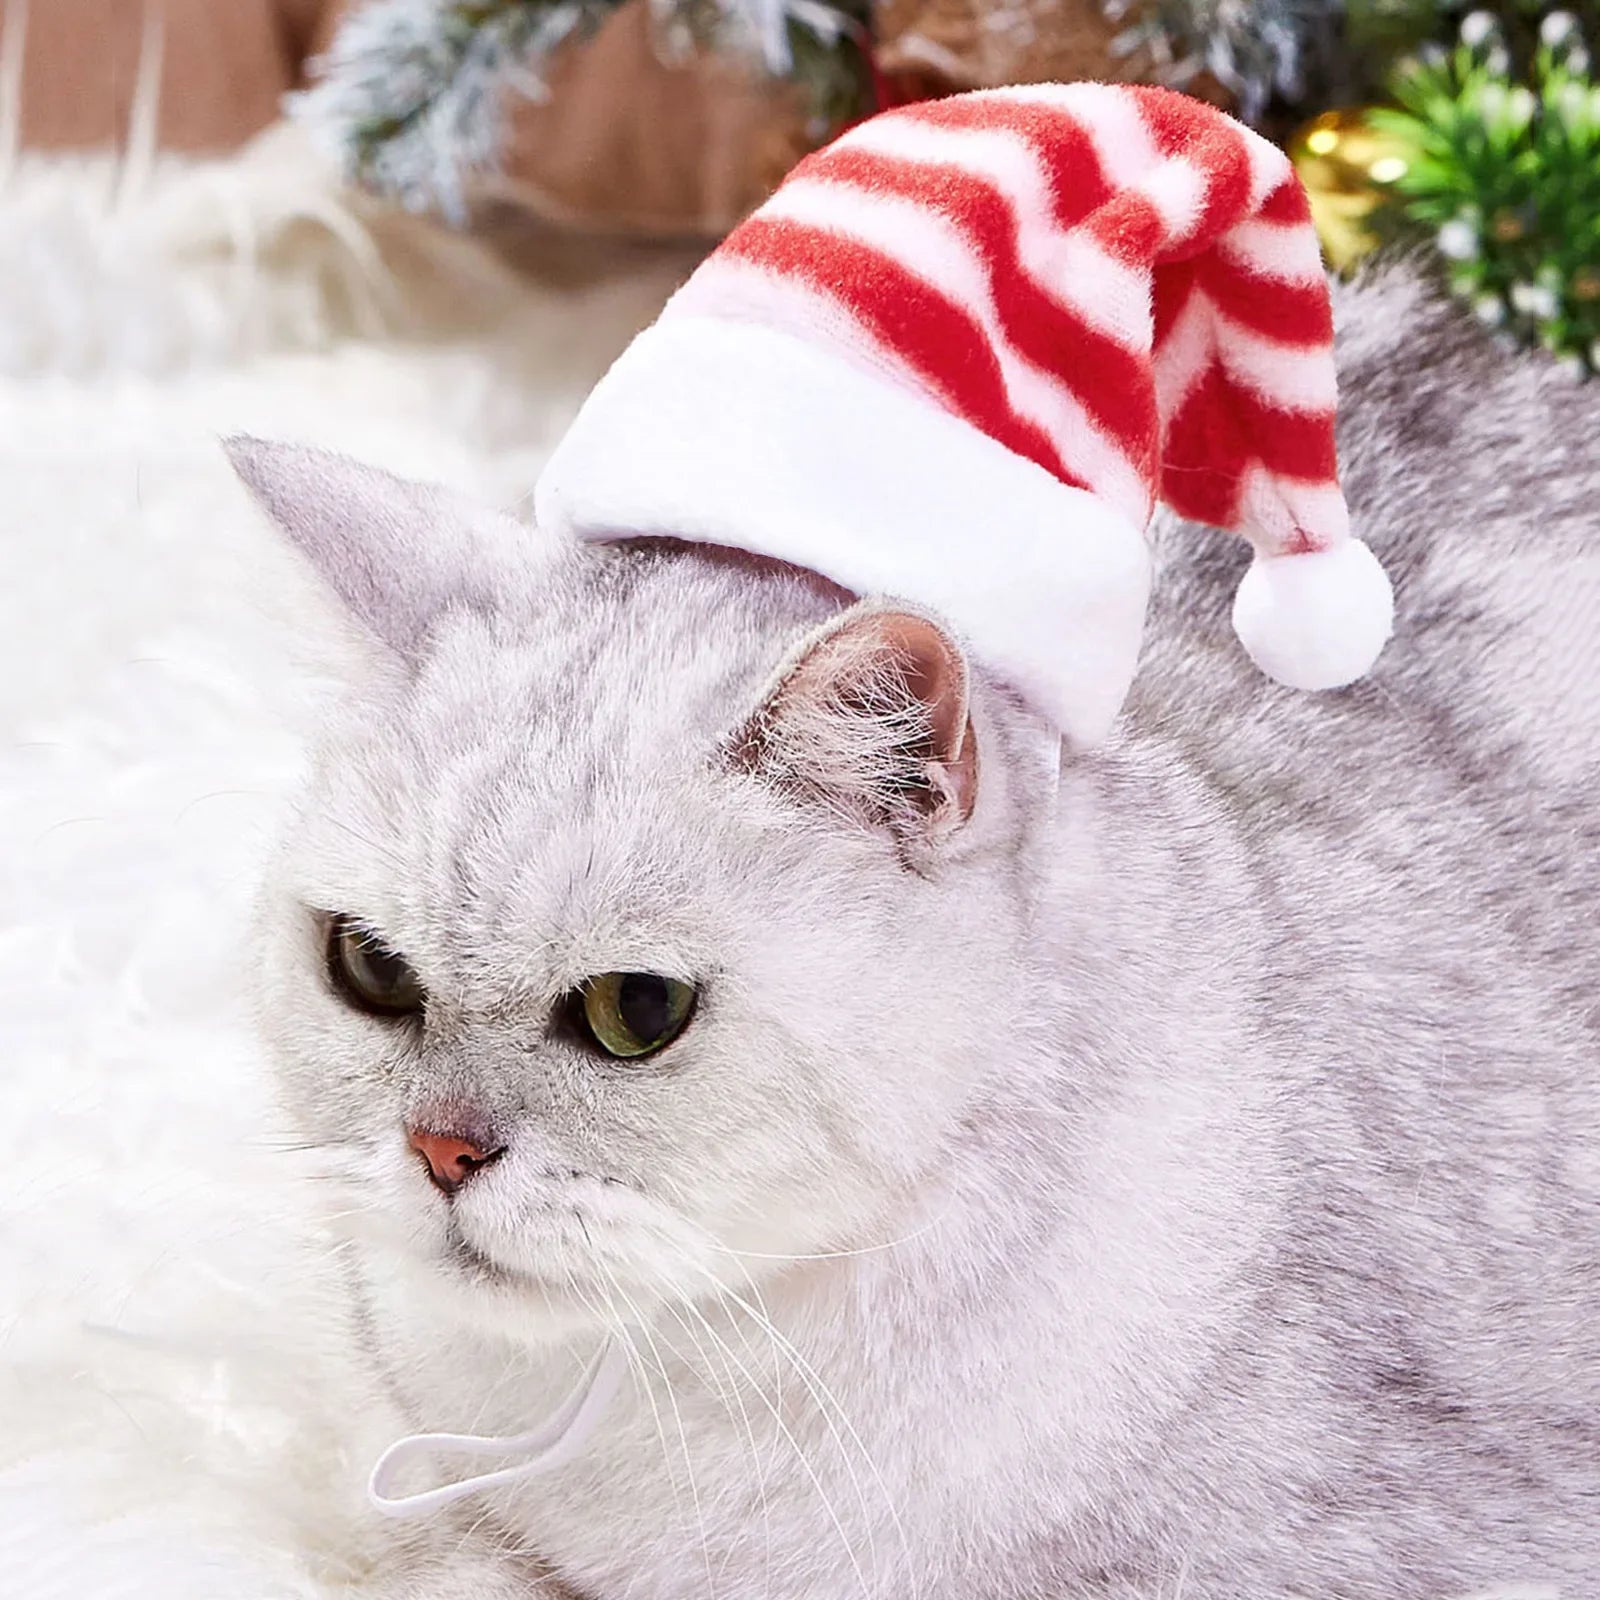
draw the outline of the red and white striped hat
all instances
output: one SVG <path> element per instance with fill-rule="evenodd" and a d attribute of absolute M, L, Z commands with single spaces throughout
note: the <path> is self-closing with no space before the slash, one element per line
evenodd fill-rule
<path fill-rule="evenodd" d="M 1335 381 L 1327 287 L 1304 193 L 1283 152 L 1213 108 L 1167 90 L 1074 83 L 980 92 L 888 113 L 863 123 L 799 165 L 773 197 L 714 252 L 598 384 L 540 478 L 534 503 L 540 523 L 586 538 L 667 535 L 750 550 L 815 570 L 857 593 L 903 596 L 945 614 L 977 652 L 1080 744 L 1108 732 L 1134 675 L 1151 571 L 1145 531 L 1158 497 L 1184 515 L 1245 536 L 1257 552 L 1234 603 L 1234 626 L 1249 655 L 1273 678 L 1303 690 L 1340 687 L 1367 672 L 1392 630 L 1390 584 L 1369 549 L 1351 536 L 1334 457 Z"/>

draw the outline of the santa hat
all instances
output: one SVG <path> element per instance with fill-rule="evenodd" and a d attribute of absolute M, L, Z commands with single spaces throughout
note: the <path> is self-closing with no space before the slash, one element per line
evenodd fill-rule
<path fill-rule="evenodd" d="M 854 592 L 908 597 L 945 615 L 975 650 L 1080 744 L 1107 733 L 1134 675 L 1151 571 L 1145 531 L 1158 497 L 1183 515 L 1245 536 L 1256 552 L 1233 605 L 1233 624 L 1248 654 L 1274 679 L 1301 690 L 1338 688 L 1368 671 L 1392 630 L 1392 596 L 1383 569 L 1351 531 L 1335 468 L 1335 377 L 1328 291 L 1303 189 L 1281 151 L 1213 108 L 1166 90 L 1078 83 L 982 91 L 869 119 L 799 165 L 772 198 L 710 256 L 595 388 L 538 482 L 534 505 L 539 523 L 592 539 L 663 535 L 750 550 L 818 571 Z"/>

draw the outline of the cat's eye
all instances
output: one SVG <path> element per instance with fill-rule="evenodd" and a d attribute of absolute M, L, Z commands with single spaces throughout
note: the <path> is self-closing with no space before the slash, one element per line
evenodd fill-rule
<path fill-rule="evenodd" d="M 610 1056 L 627 1059 L 645 1057 L 665 1047 L 683 1031 L 693 1012 L 697 995 L 693 985 L 656 974 L 635 972 L 611 972 L 586 981 L 574 995 L 575 1018 L 597 1047 Z"/>
<path fill-rule="evenodd" d="M 377 1015 L 390 1016 L 415 1015 L 422 1011 L 426 996 L 419 979 L 405 959 L 382 944 L 372 931 L 349 917 L 335 916 L 329 923 L 327 955 L 329 973 L 338 991 L 353 1006 Z"/>

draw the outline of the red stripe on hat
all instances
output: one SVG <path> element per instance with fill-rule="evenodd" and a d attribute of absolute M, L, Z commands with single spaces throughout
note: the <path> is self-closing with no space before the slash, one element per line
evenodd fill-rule
<path fill-rule="evenodd" d="M 1166 225 L 1154 203 L 1143 194 L 1124 190 L 1095 211 L 1084 227 L 1108 254 L 1134 268 L 1148 270 L 1154 257 L 1165 243 L 1167 235 Z"/>
<path fill-rule="evenodd" d="M 1184 161 L 1205 177 L 1200 214 L 1181 240 L 1154 251 L 1157 265 L 1184 260 L 1212 248 L 1220 234 L 1247 214 L 1252 181 L 1250 154 L 1238 132 L 1229 124 L 1218 122 L 1212 108 L 1166 94 L 1137 94 L 1140 117 L 1163 156 Z"/>
<path fill-rule="evenodd" d="M 1186 307 L 1195 282 L 1195 261 L 1184 261 L 1171 264 L 1155 277 L 1152 284 L 1153 314 L 1152 349 L 1158 353 Z"/>
<path fill-rule="evenodd" d="M 944 128 L 1001 133 L 1018 139 L 1029 150 L 1045 179 L 1052 197 L 1051 224 L 1064 231 L 1075 227 L 1112 197 L 1115 189 L 1103 172 L 1092 138 L 1070 115 L 1052 106 L 980 96 L 963 96 L 920 104 L 900 114 L 908 119 Z"/>
<path fill-rule="evenodd" d="M 731 234 L 718 251 L 803 283 L 835 303 L 926 382 L 948 408 L 1004 445 L 1075 487 L 1085 487 L 1080 479 L 1062 460 L 1050 435 L 1013 412 L 996 354 L 983 328 L 962 308 L 898 260 L 840 233 L 784 218 L 766 218 L 757 213 Z M 839 339 L 839 330 L 818 326 L 817 339 Z"/>
<path fill-rule="evenodd" d="M 1309 483 L 1332 481 L 1337 471 L 1330 419 L 1321 414 L 1302 415 L 1274 407 L 1252 391 L 1232 383 L 1215 361 L 1191 389 L 1166 430 L 1163 452 L 1162 498 L 1181 515 L 1227 529 L 1238 526 L 1240 493 L 1249 470 L 1259 464 L 1277 477 Z"/>
<path fill-rule="evenodd" d="M 1329 347 L 1333 332 L 1331 310 L 1326 290 L 1322 285 L 1299 285 L 1257 275 L 1243 265 L 1221 254 L 1211 253 L 1197 261 L 1199 279 L 1218 308 L 1232 320 L 1267 339 L 1303 349 Z"/>
<path fill-rule="evenodd" d="M 1167 425 L 1163 444 L 1162 499 L 1183 517 L 1227 528 L 1235 522 L 1243 477 L 1254 460 L 1225 411 L 1225 377 L 1214 363 L 1191 387 L 1187 396 Z"/>
<path fill-rule="evenodd" d="M 1308 224 L 1311 215 L 1308 196 L 1297 176 L 1291 170 L 1264 199 L 1256 214 L 1260 221 L 1286 225 Z"/>
<path fill-rule="evenodd" d="M 1248 439 L 1256 456 L 1275 476 L 1305 483 L 1331 482 L 1337 478 L 1337 456 L 1331 412 L 1298 412 L 1281 408 L 1252 388 L 1234 382 L 1224 375 L 1225 405 L 1233 412 L 1242 438 Z"/>
<path fill-rule="evenodd" d="M 843 148 L 817 169 L 816 177 L 871 193 L 892 195 L 916 203 L 944 217 L 969 243 L 987 273 L 1002 332 L 1014 351 L 1038 370 L 1041 380 L 1067 391 L 1148 482 L 1155 469 L 1158 428 L 1145 351 L 1121 343 L 1042 288 L 1024 267 L 1018 246 L 1018 217 L 1010 200 L 986 179 L 944 163 L 916 163 L 870 151 Z"/>

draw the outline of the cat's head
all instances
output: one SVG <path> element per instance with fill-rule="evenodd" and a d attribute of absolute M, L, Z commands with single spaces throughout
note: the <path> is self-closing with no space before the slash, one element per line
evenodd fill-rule
<path fill-rule="evenodd" d="M 236 440 L 230 451 L 241 477 L 352 614 L 370 663 L 329 734 L 265 899 L 261 1009 L 294 1119 L 345 1182 L 341 1199 L 468 1318 L 491 1318 L 530 1338 L 739 1282 L 792 1260 L 873 1244 L 903 1222 L 936 1181 L 942 1153 L 1011 1020 L 1008 984 L 1023 902 L 1007 875 L 1021 826 L 1004 696 L 978 683 L 945 628 L 916 612 L 853 599 L 808 574 L 663 542 L 574 547 L 453 497 L 312 451 Z"/>

